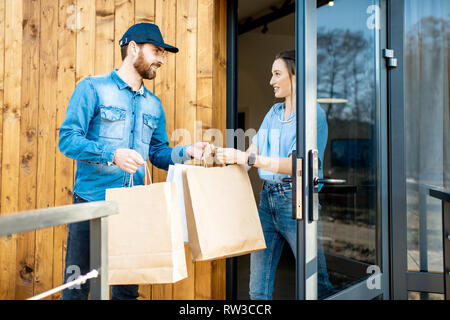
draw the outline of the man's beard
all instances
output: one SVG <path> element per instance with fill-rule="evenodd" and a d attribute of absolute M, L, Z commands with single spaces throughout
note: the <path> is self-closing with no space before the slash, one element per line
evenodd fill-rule
<path fill-rule="evenodd" d="M 157 64 L 151 64 L 146 62 L 143 55 L 142 51 L 141 51 L 138 56 L 137 60 L 134 64 L 135 69 L 143 79 L 153 80 L 156 76 L 156 73 L 151 66 L 155 66 L 159 67 L 159 65 Z"/>

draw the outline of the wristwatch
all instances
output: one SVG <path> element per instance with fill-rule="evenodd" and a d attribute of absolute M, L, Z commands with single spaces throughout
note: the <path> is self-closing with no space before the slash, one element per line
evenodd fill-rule
<path fill-rule="evenodd" d="M 251 167 L 253 167 L 256 161 L 256 154 L 252 153 L 248 155 L 248 159 L 247 164 Z"/>

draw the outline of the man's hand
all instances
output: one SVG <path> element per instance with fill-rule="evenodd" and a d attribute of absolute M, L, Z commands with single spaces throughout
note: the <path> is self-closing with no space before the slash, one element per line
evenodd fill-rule
<path fill-rule="evenodd" d="M 113 163 L 123 170 L 133 175 L 141 165 L 145 165 L 145 162 L 140 154 L 134 150 L 130 149 L 124 149 L 118 148 L 115 153 Z"/>
<path fill-rule="evenodd" d="M 194 158 L 195 159 L 200 160 L 204 157 L 205 159 L 209 157 L 210 155 L 214 153 L 215 149 L 214 145 L 210 144 L 206 142 L 199 142 L 194 144 L 193 144 L 188 147 L 187 150 L 188 155 Z"/>
<path fill-rule="evenodd" d="M 215 152 L 216 158 L 218 162 L 219 163 L 230 164 L 234 164 L 247 165 L 248 161 L 248 154 L 245 152 L 236 149 L 230 148 L 217 148 Z"/>

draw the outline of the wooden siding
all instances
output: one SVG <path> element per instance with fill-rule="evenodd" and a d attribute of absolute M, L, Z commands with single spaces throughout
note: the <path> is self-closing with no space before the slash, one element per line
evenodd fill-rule
<path fill-rule="evenodd" d="M 166 42 L 176 45 L 181 51 L 177 54 L 168 54 L 165 65 L 159 69 L 156 79 L 144 82 L 146 86 L 162 100 L 167 120 L 167 130 L 171 146 L 203 140 L 201 135 L 210 128 L 219 128 L 225 137 L 226 55 L 226 0 L 0 0 L 0 101 L 3 111 L 0 115 L 1 138 L 0 143 L 0 216 L 20 211 L 70 204 L 76 166 L 74 161 L 63 156 L 58 149 L 58 133 L 65 116 L 67 104 L 77 83 L 87 76 L 107 73 L 121 65 L 120 51 L 118 41 L 129 26 L 139 22 L 152 22 L 158 24 Z M 67 226 L 59 226 L 0 238 L 0 299 L 25 299 L 62 284 L 63 279 Z M 189 278 L 172 285 L 147 285 L 139 287 L 140 299 L 225 299 L 225 260 L 192 263 L 186 246 Z M 153 182 L 165 181 L 166 172 L 152 167 Z M 187 129 L 191 137 L 191 142 L 172 133 L 178 128 Z M 62 294 L 56 294 L 50 299 L 59 299 Z"/>

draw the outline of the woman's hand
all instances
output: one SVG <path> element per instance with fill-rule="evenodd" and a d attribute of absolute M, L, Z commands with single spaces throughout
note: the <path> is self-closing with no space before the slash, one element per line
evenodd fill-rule
<path fill-rule="evenodd" d="M 248 161 L 248 154 L 245 152 L 236 149 L 230 148 L 216 148 L 215 152 L 216 158 L 218 163 L 225 164 L 234 164 L 247 165 Z"/>

